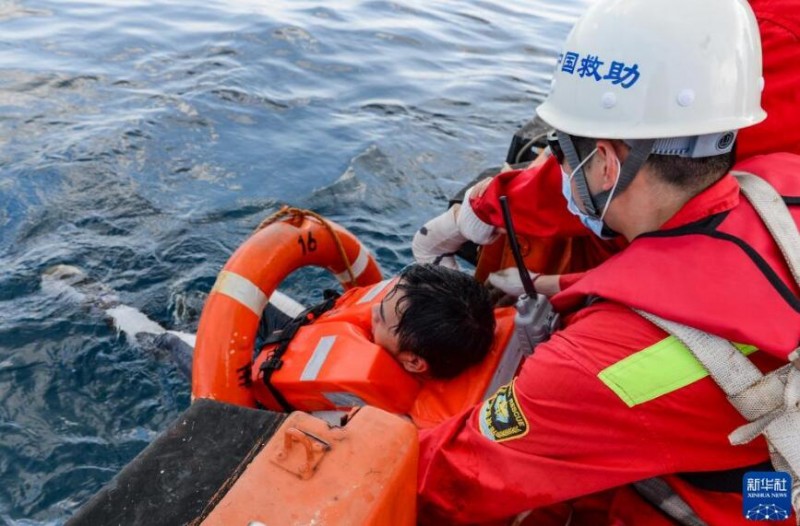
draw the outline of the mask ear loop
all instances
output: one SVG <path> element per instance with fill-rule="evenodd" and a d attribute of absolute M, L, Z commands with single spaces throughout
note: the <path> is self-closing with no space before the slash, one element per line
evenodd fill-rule
<path fill-rule="evenodd" d="M 570 179 L 571 181 L 574 176 L 591 158 L 597 151 L 597 147 L 595 147 L 587 156 L 583 161 L 581 161 L 575 169 L 574 168 L 571 175 L 570 173 Z"/>
<path fill-rule="evenodd" d="M 596 218 L 602 218 L 608 206 L 611 197 L 611 192 L 623 192 L 630 184 L 645 163 L 650 153 L 655 139 L 625 141 L 631 148 L 624 163 L 622 163 L 617 156 L 617 161 L 620 166 L 616 184 L 609 192 L 601 192 L 592 198 L 602 204 L 604 211 L 602 216 L 593 215 Z"/>
<path fill-rule="evenodd" d="M 599 219 L 601 222 L 605 216 L 607 212 L 614 195 L 615 191 L 618 186 L 620 180 L 621 170 L 621 164 L 618 157 L 615 158 L 617 165 L 617 176 L 614 184 L 611 189 Z"/>

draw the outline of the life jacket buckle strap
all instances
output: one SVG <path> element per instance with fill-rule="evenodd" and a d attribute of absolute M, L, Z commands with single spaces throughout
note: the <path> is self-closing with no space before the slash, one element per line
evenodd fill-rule
<path fill-rule="evenodd" d="M 277 354 L 273 354 L 271 357 L 263 362 L 260 367 L 260 370 L 265 372 L 270 370 L 270 372 L 279 370 L 283 366 L 283 361 Z"/>
<path fill-rule="evenodd" d="M 787 365 L 771 373 L 762 377 L 744 390 L 728 395 L 728 399 L 747 420 L 751 422 L 758 421 L 784 407 L 784 395 L 787 375 L 791 366 Z"/>
<path fill-rule="evenodd" d="M 334 307 L 336 300 L 339 296 L 337 292 L 326 289 L 323 294 L 325 300 L 318 305 L 308 308 L 287 324 L 275 340 L 279 345 L 272 351 L 272 355 L 261 364 L 262 378 L 263 382 L 273 396 L 286 412 L 292 412 L 294 408 L 271 382 L 272 374 L 281 368 L 284 362 L 282 358 L 288 348 L 289 344 L 301 327 L 314 322 L 320 316 Z"/>
<path fill-rule="evenodd" d="M 789 355 L 790 363 L 765 375 L 759 370 L 741 353 L 732 351 L 733 346 L 723 339 L 684 325 L 666 320 L 650 313 L 636 310 L 642 316 L 675 337 L 687 347 L 726 394 L 727 398 L 749 423 L 733 431 L 728 437 L 732 445 L 746 444 L 758 436 L 764 436 L 769 447 L 770 456 L 776 470 L 788 472 L 793 478 L 792 506 L 800 518 L 800 443 L 798 436 L 800 425 L 800 348 Z"/>

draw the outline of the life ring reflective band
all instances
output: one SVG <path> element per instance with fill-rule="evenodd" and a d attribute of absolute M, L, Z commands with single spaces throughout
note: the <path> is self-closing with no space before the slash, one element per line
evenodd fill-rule
<path fill-rule="evenodd" d="M 268 296 L 258 288 L 258 286 L 242 276 L 229 271 L 223 270 L 219 274 L 213 287 L 212 292 L 224 294 L 234 299 L 251 310 L 255 314 L 260 317 L 269 300 Z"/>
<path fill-rule="evenodd" d="M 370 263 L 371 254 L 359 243 L 358 255 L 351 267 L 352 273 L 356 279 L 366 271 Z M 347 282 L 350 278 L 349 273 L 346 271 L 335 275 L 335 278 L 341 283 Z"/>
<path fill-rule="evenodd" d="M 252 392 L 250 374 L 254 342 L 262 314 L 272 294 L 287 276 L 301 267 L 314 266 L 325 268 L 335 276 L 345 290 L 358 286 L 365 286 L 382 281 L 381 272 L 373 257 L 354 235 L 341 226 L 308 211 L 285 208 L 267 222 L 235 251 L 220 273 L 206 301 L 199 324 L 193 362 L 192 381 L 192 398 L 208 398 L 249 407 L 257 406 Z"/>

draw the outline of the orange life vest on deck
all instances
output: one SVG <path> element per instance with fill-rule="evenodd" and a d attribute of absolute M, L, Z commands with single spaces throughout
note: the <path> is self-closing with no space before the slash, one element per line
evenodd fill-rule
<path fill-rule="evenodd" d="M 283 364 L 270 375 L 269 382 L 294 409 L 308 411 L 347 410 L 355 406 L 372 405 L 391 412 L 409 415 L 419 427 L 431 426 L 479 402 L 501 383 L 501 379 L 515 372 L 516 365 L 510 370 L 500 366 L 504 356 L 510 357 L 519 350 L 511 347 L 515 311 L 512 307 L 495 310 L 497 322 L 494 343 L 488 356 L 480 363 L 453 379 L 446 380 L 426 379 L 410 374 L 387 352 L 372 341 L 371 309 L 393 288 L 395 280 L 386 280 L 372 286 L 350 290 L 337 300 L 333 308 L 311 324 L 300 328 L 292 339 L 282 357 Z M 252 388 L 257 401 L 268 409 L 285 410 L 265 384 L 262 366 L 278 345 L 274 344 L 265 347 L 255 360 L 252 370 Z"/>

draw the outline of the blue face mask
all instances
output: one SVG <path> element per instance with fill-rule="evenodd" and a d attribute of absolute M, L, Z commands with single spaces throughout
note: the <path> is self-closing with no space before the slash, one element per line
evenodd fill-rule
<path fill-rule="evenodd" d="M 611 230 L 605 226 L 603 219 L 607 211 L 618 182 L 618 178 L 610 193 L 600 217 L 592 217 L 581 211 L 574 199 L 571 188 L 571 181 L 572 175 L 568 174 L 562 167 L 562 193 L 567 202 L 568 210 L 579 219 L 581 223 L 601 239 L 612 239 L 615 235 L 605 235 Z M 573 170 L 573 175 L 597 152 L 596 148 Z M 618 174 L 620 167 L 617 159 L 618 167 Z"/>

